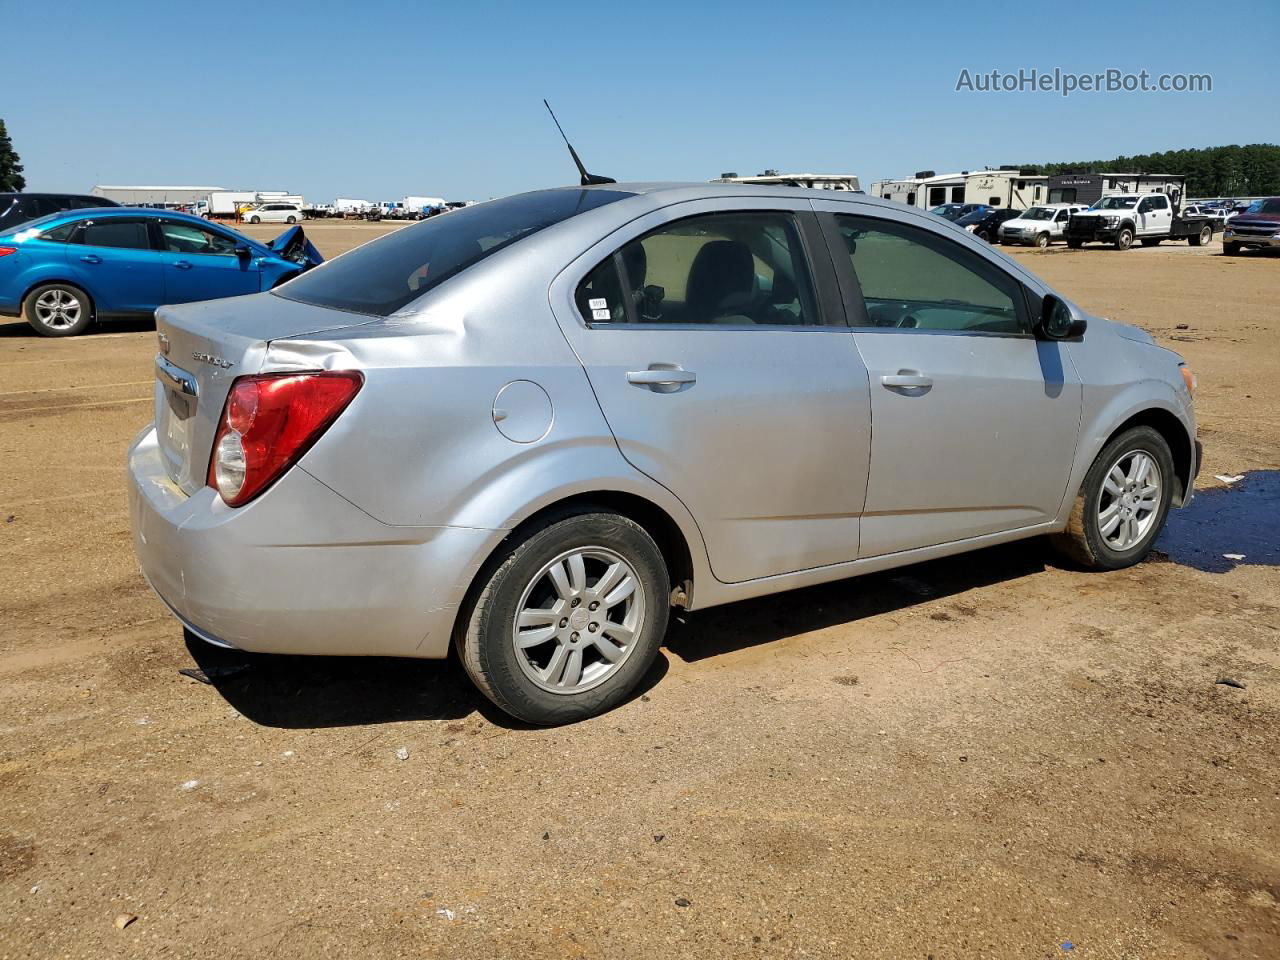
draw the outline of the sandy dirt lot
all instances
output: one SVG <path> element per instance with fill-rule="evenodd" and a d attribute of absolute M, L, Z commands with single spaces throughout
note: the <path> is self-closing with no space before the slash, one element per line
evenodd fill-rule
<path fill-rule="evenodd" d="M 209 648 L 187 649 L 178 626 L 138 575 L 129 544 L 123 477 L 124 448 L 149 419 L 154 335 L 143 326 L 117 327 L 75 340 L 41 340 L 19 321 L 0 326 L 0 957 L 544 957 L 1277 958 L 1280 948 L 1280 257 L 1224 257 L 1211 248 L 1014 252 L 1017 258 L 1092 311 L 1141 326 L 1184 354 L 1196 370 L 1206 462 L 1193 506 L 1175 515 L 1155 561 L 1112 575 L 1061 569 L 1033 542 L 689 615 L 674 627 L 642 694 L 612 714 L 567 729 L 517 728 L 486 705 L 453 663 L 257 658 L 248 672 L 208 687 L 178 674 L 179 667 L 225 662 Z M 317 224 L 309 232 L 329 256 L 386 228 Z M 1246 475 L 1228 489 L 1214 474 Z"/>

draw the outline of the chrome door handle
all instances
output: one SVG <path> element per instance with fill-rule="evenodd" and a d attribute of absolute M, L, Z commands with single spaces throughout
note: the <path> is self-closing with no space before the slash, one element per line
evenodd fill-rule
<path fill-rule="evenodd" d="M 657 386 L 688 384 L 696 383 L 696 376 L 695 372 L 676 369 L 647 369 L 647 370 L 627 372 L 627 382 L 638 385 Z"/>
<path fill-rule="evenodd" d="M 97 255 L 90 254 L 81 256 L 80 260 L 87 263 L 96 264 L 102 262 L 102 258 Z"/>
<path fill-rule="evenodd" d="M 184 260 L 180 260 L 173 263 L 176 268 L 184 270 L 188 270 L 192 268 L 192 264 L 189 262 Z"/>
<path fill-rule="evenodd" d="M 894 375 L 885 375 L 880 378 L 883 386 L 892 389 L 915 388 L 930 388 L 933 382 L 931 378 L 918 374 L 901 373 Z"/>

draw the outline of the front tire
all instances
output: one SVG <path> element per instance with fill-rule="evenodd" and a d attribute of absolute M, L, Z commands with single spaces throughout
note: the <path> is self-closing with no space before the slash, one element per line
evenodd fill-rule
<path fill-rule="evenodd" d="M 1232 242 L 1224 242 L 1222 251 L 1224 255 L 1233 256 L 1238 254 L 1241 248 L 1240 244 Z"/>
<path fill-rule="evenodd" d="M 1048 233 L 1041 232 L 1043 233 L 1038 234 L 1035 240 L 1035 245 L 1042 250 L 1048 248 L 1050 244 L 1050 237 Z"/>
<path fill-rule="evenodd" d="M 1126 431 L 1107 444 L 1090 467 L 1074 504 L 1065 531 L 1051 536 L 1051 543 L 1060 554 L 1086 568 L 1108 570 L 1120 569 L 1138 563 L 1146 557 L 1164 525 L 1170 505 L 1175 477 L 1171 451 L 1165 439 L 1152 427 L 1140 426 Z"/>
<path fill-rule="evenodd" d="M 94 308 L 92 300 L 84 290 L 69 284 L 51 283 L 38 286 L 29 293 L 23 304 L 23 314 L 30 326 L 40 335 L 48 337 L 67 337 L 82 334 L 91 326 L 94 316 Z"/>
<path fill-rule="evenodd" d="M 567 724 L 607 711 L 623 701 L 649 669 L 665 634 L 669 611 L 669 579 L 663 555 L 644 528 L 622 516 L 601 511 L 566 516 L 536 528 L 506 550 L 481 576 L 482 587 L 460 619 L 457 641 L 465 670 L 479 689 L 500 709 L 520 720 L 539 725 Z"/>
<path fill-rule="evenodd" d="M 249 222 L 252 224 L 259 224 L 261 221 L 260 217 L 256 216 L 251 217 Z"/>
<path fill-rule="evenodd" d="M 1131 227 L 1122 227 L 1117 234 L 1114 242 L 1116 250 L 1127 250 L 1131 247 L 1134 237 L 1134 233 Z"/>
<path fill-rule="evenodd" d="M 1076 239 L 1068 239 L 1066 242 L 1069 249 L 1081 249 L 1084 241 Z"/>

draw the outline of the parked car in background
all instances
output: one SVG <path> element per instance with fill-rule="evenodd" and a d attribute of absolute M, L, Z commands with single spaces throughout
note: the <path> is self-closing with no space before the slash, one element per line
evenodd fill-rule
<path fill-rule="evenodd" d="M 1231 210 L 1220 205 L 1202 204 L 1192 204 L 1181 209 L 1180 216 L 1185 219 L 1211 219 L 1220 225 L 1224 224 L 1231 214 Z"/>
<path fill-rule="evenodd" d="M 987 211 L 993 208 L 986 204 L 968 203 L 946 203 L 931 208 L 929 212 L 948 220 L 955 221 L 964 216 L 977 212 Z"/>
<path fill-rule="evenodd" d="M 698 609 L 1048 533 L 1080 565 L 1121 569 L 1145 558 L 1173 506 L 1188 502 L 1198 464 L 1192 376 L 1179 356 L 1136 328 L 1088 316 L 1017 263 L 931 215 L 864 195 L 781 186 L 612 184 L 509 196 L 429 219 L 368 243 L 266 295 L 159 309 L 156 327 L 171 351 L 157 360 L 156 422 L 128 451 L 133 545 L 147 579 L 194 637 L 250 651 L 444 658 L 455 648 L 468 675 L 498 707 L 529 723 L 567 723 L 619 705 L 651 669 L 673 606 Z"/>
<path fill-rule="evenodd" d="M 1224 254 L 1235 255 L 1243 249 L 1280 249 L 1280 197 L 1259 199 L 1250 204 L 1245 211 L 1233 217 L 1228 221 L 1222 237 Z"/>
<path fill-rule="evenodd" d="M 25 222 L 70 209 L 112 207 L 119 206 L 116 202 L 93 196 L 72 194 L 2 192 L 0 196 L 0 232 L 4 232 Z"/>
<path fill-rule="evenodd" d="M 994 243 L 998 241 L 998 232 L 1000 225 L 1019 216 L 1022 211 L 1009 208 L 992 208 L 985 210 L 978 210 L 953 221 L 985 242 Z"/>
<path fill-rule="evenodd" d="M 998 228 L 999 241 L 1003 244 L 1035 245 L 1044 249 L 1053 242 L 1064 238 L 1067 225 L 1073 214 L 1088 209 L 1082 204 L 1057 203 L 1035 206 L 1021 212 L 1018 217 L 1009 219 Z"/>
<path fill-rule="evenodd" d="M 84 333 L 96 320 L 151 315 L 159 305 L 242 295 L 270 289 L 324 260 L 296 225 L 267 246 L 227 228 L 187 214 L 135 208 L 114 207 L 68 211 L 27 223 L 0 234 L 0 315 L 23 316 L 40 335 L 61 337 Z"/>
<path fill-rule="evenodd" d="M 295 204 L 289 203 L 264 203 L 245 212 L 240 216 L 242 220 L 251 224 L 264 223 L 287 223 L 291 224 L 299 222 L 304 218 L 301 208 Z"/>

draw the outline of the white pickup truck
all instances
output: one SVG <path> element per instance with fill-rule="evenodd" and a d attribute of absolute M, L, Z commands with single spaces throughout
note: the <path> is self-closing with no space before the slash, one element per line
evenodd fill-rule
<path fill-rule="evenodd" d="M 1056 240 L 1062 240 L 1070 217 L 1077 212 L 1087 209 L 1083 204 L 1056 203 L 1034 206 L 1022 212 L 1016 218 L 1008 220 L 1001 224 L 998 231 L 998 237 L 1001 244 L 1033 244 L 1043 249 Z"/>
<path fill-rule="evenodd" d="M 1169 197 L 1161 193 L 1107 194 L 1089 208 L 1072 216 L 1066 230 L 1066 238 L 1069 248 L 1080 248 L 1085 242 L 1098 241 L 1113 244 L 1117 250 L 1127 250 L 1136 239 L 1144 246 L 1155 246 L 1165 239 L 1186 240 L 1193 246 L 1205 245 L 1212 239 L 1215 222 L 1204 218 L 1181 218 Z"/>

